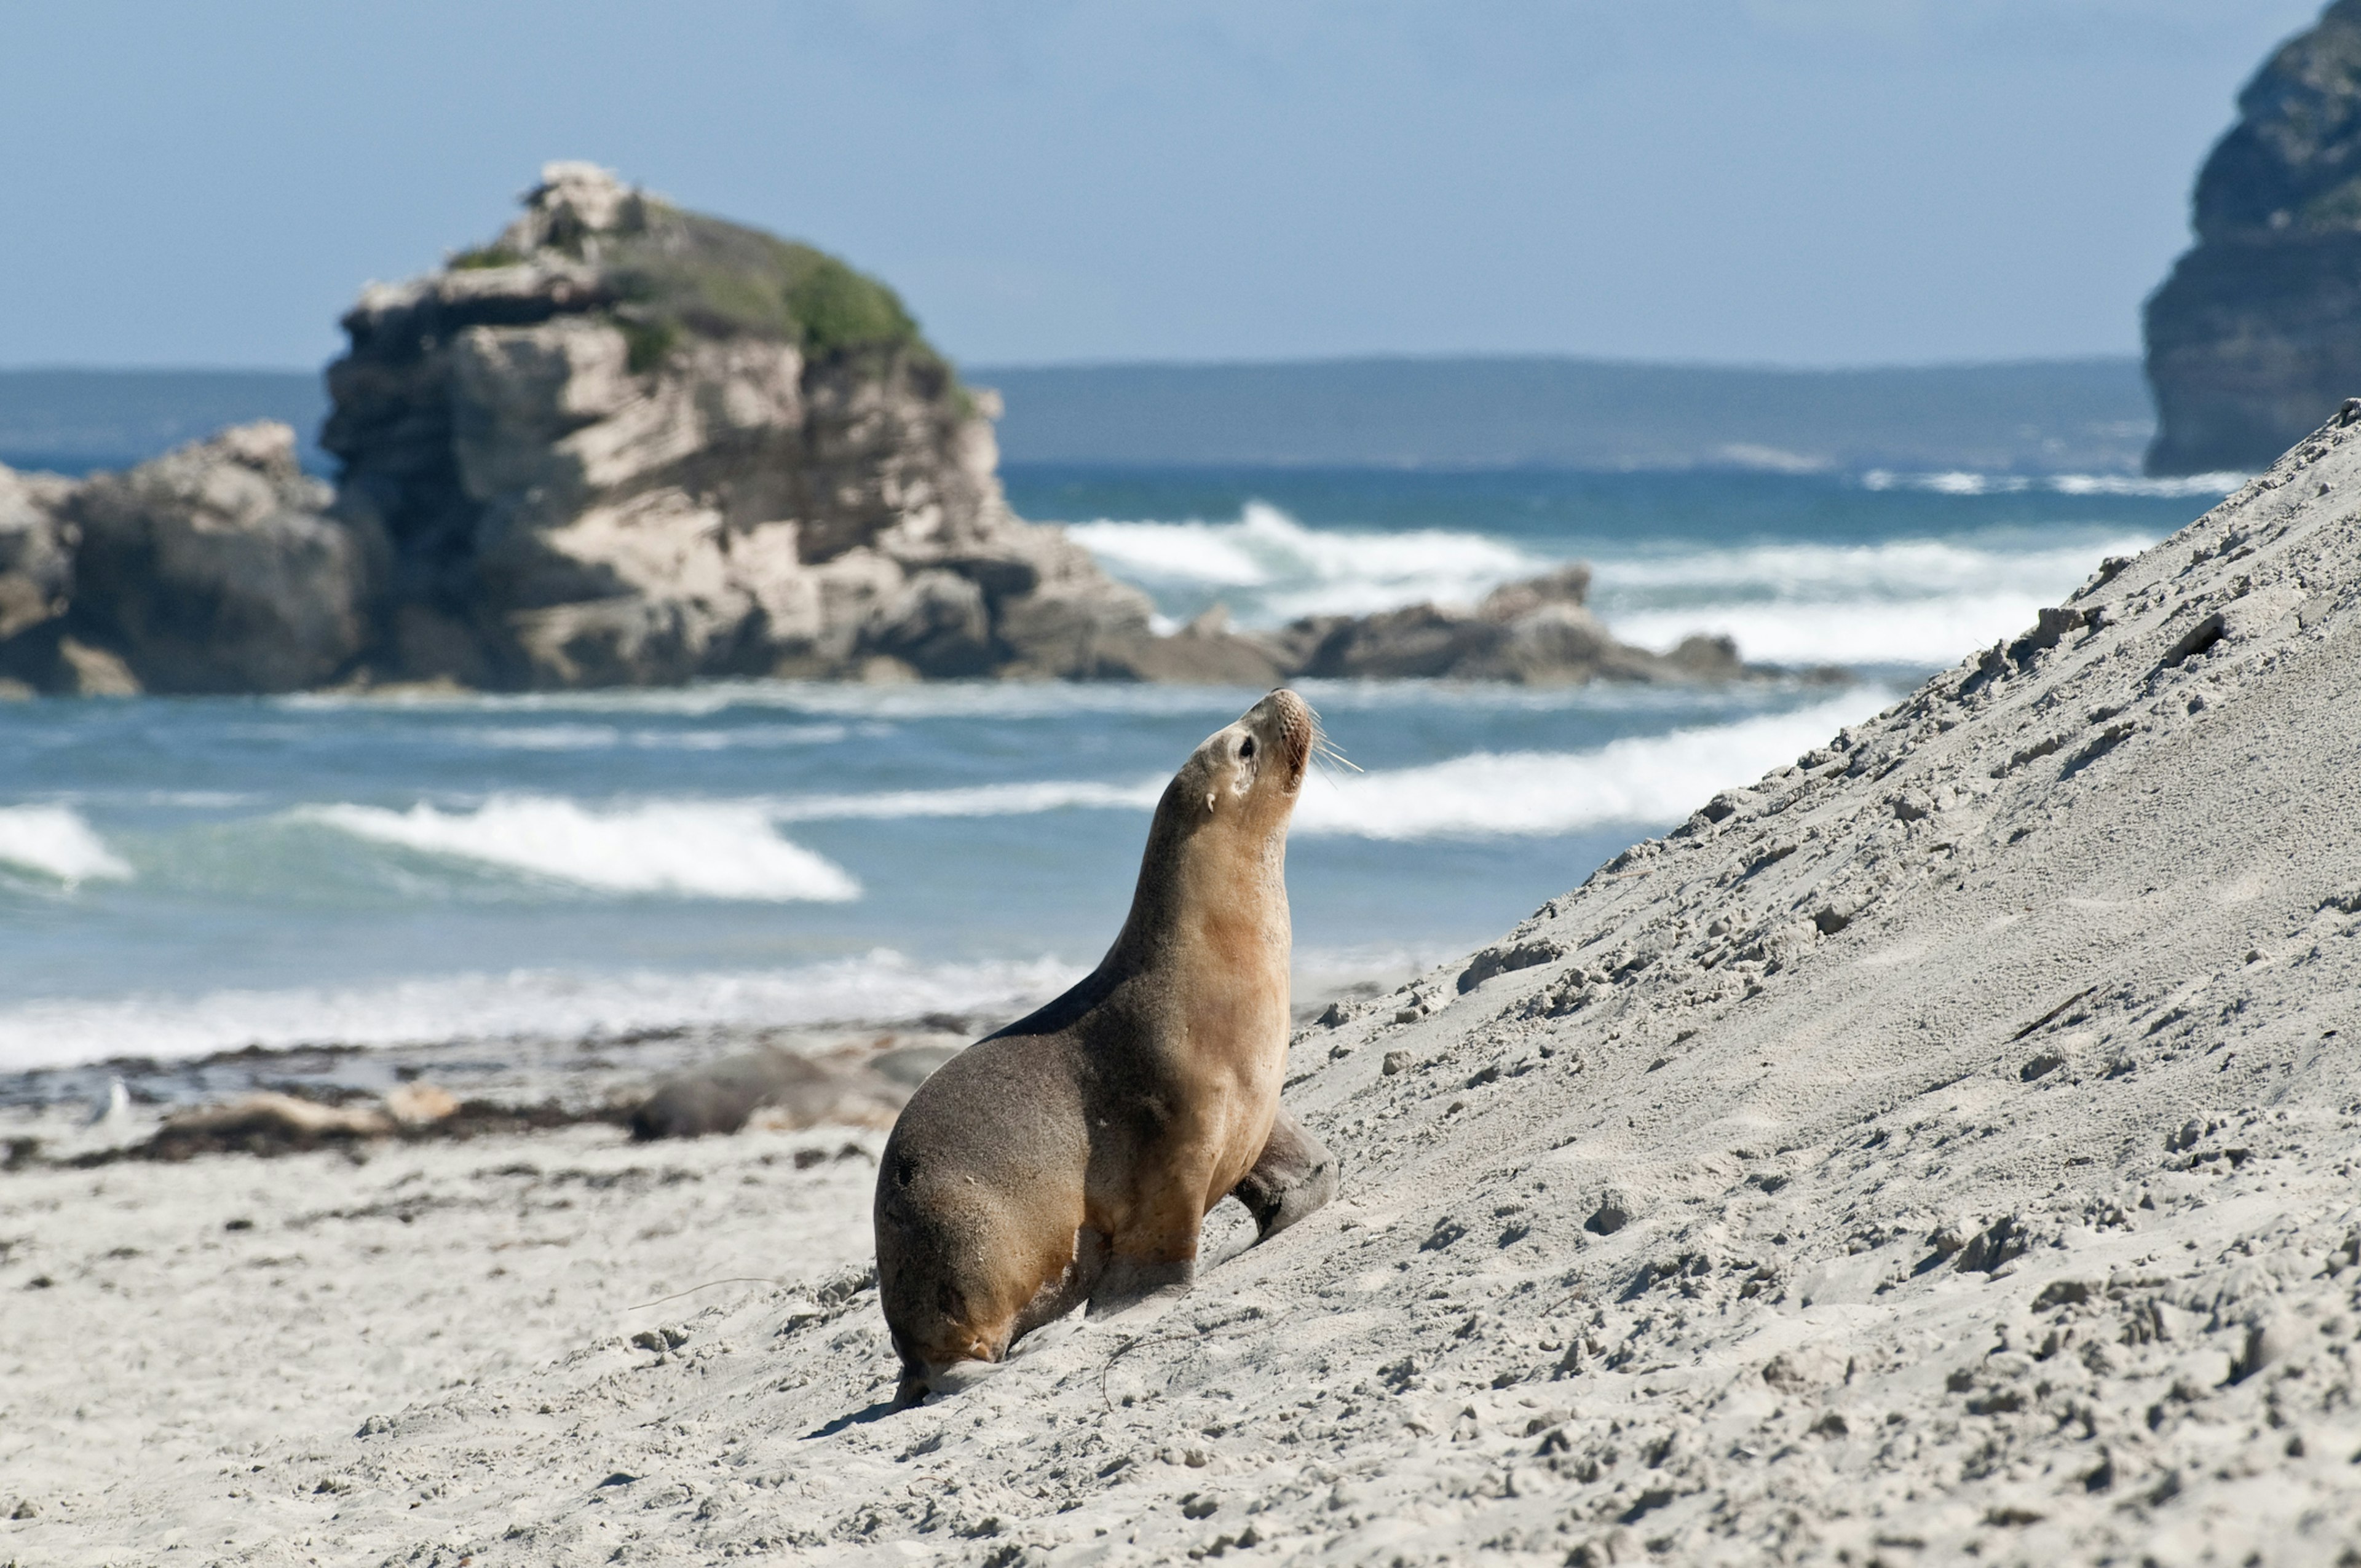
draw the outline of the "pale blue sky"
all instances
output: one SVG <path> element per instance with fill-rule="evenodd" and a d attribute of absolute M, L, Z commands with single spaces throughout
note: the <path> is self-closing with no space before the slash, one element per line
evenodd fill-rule
<path fill-rule="evenodd" d="M 2183 245 L 2192 173 L 2266 50 L 2317 14 L 2312 0 L 1038 0 L 605 4 L 80 1 L 0 10 L 0 154 L 9 215 L 0 258 L 0 365 L 316 365 L 338 347 L 335 321 L 365 279 L 404 277 L 497 230 L 543 159 L 588 157 L 695 206 L 813 241 L 895 283 L 940 345 L 966 363 L 1261 358 L 1384 352 L 1521 352 L 1812 366 L 2135 352 L 2139 302 Z"/>

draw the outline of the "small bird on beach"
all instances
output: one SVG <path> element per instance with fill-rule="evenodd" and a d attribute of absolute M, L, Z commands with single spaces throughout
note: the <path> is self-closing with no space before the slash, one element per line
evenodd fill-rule
<path fill-rule="evenodd" d="M 106 1091 L 93 1099 L 85 1121 L 85 1126 L 94 1128 L 103 1127 L 115 1128 L 127 1124 L 130 1116 L 130 1101 L 126 1087 L 118 1075 L 110 1078 Z"/>

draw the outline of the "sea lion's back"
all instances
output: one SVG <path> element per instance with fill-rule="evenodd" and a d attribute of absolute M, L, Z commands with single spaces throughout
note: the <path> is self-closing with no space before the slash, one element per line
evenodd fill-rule
<path fill-rule="evenodd" d="M 1027 1185 L 1078 1168 L 1086 1158 L 1087 1133 L 1076 1076 L 1068 1060 L 1072 1044 L 1064 1035 L 999 1036 L 981 1041 L 943 1065 L 919 1086 L 897 1117 L 880 1164 L 880 1197 L 890 1189 L 917 1197 L 949 1180 L 955 1185 L 1021 1191 Z"/>

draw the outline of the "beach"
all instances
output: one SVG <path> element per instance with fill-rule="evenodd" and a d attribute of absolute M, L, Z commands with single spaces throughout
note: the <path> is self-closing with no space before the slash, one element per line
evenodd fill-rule
<path fill-rule="evenodd" d="M 0 1299 L 9 1302 L 0 1555 L 28 1563 L 708 1561 L 1121 1563 L 1213 1555 L 1350 1562 L 2333 1562 L 2352 1536 L 2361 1209 L 2353 1200 L 2361 956 L 2350 694 L 2361 673 L 2361 439 L 2334 425 L 2195 524 L 2091 579 L 2037 621 L 1631 849 L 1483 941 L 1298 1031 L 1285 1098 L 1345 1162 L 1339 1200 L 1260 1248 L 1234 1205 L 1208 1218 L 1207 1268 L 1184 1301 L 1043 1330 L 973 1387 L 899 1414 L 868 1262 L 874 1128 L 821 1127 L 637 1146 L 612 1124 L 178 1163 L 27 1161 L 0 1178 Z M 71 1157 L 73 1107 L 13 1113 Z"/>

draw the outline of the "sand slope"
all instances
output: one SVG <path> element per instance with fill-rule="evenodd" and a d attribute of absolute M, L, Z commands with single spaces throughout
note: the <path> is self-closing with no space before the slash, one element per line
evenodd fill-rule
<path fill-rule="evenodd" d="M 774 1135 L 632 1152 L 602 1129 L 381 1157 L 2 1176 L 0 1478 L 41 1511 L 0 1528 L 0 1561 L 345 1562 L 1153 1562 L 1206 1555 L 1356 1562 L 2333 1562 L 2361 1529 L 2353 1367 L 2361 1286 L 2361 429 L 2330 428 L 2214 511 L 2003 647 L 1622 859 L 1485 951 L 1298 1040 L 1290 1100 L 1347 1161 L 1345 1198 L 1279 1240 L 1215 1267 L 1183 1305 L 1044 1332 L 974 1388 L 909 1413 L 882 1414 L 893 1372 L 866 1268 L 866 1159 L 795 1168 L 786 1153 L 844 1141 Z M 778 1277 L 631 1314 L 652 1288 L 731 1273 Z"/>

